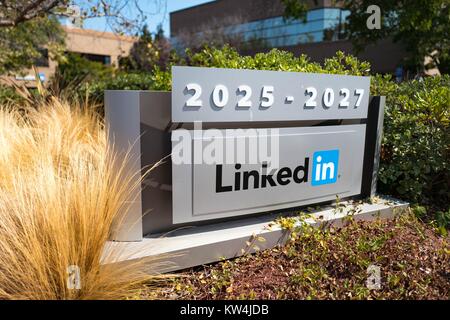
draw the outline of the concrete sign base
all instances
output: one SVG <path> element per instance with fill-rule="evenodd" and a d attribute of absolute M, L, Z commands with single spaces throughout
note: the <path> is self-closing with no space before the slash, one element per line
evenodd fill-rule
<path fill-rule="evenodd" d="M 153 235 L 136 242 L 108 242 L 106 249 L 108 254 L 113 250 L 116 261 L 121 262 L 139 259 L 149 259 L 149 261 L 165 261 L 164 264 L 151 264 L 152 272 L 170 272 L 204 264 L 216 262 L 225 259 L 235 258 L 244 254 L 255 252 L 254 244 L 258 246 L 260 250 L 268 249 L 284 243 L 288 238 L 289 232 L 273 222 L 283 213 L 274 213 L 202 226 L 184 227 L 166 234 Z M 355 219 L 368 221 L 378 218 L 389 219 L 404 212 L 408 207 L 408 203 L 389 198 L 384 198 L 375 197 L 373 203 L 362 203 L 355 201 L 344 201 L 339 204 L 339 210 L 335 204 L 321 206 L 311 211 L 311 218 L 306 219 L 305 222 L 314 225 L 326 224 L 340 226 L 351 214 Z M 260 236 L 266 240 L 262 242 L 256 240 Z M 291 212 L 293 216 L 300 217 L 299 213 Z M 285 211 L 282 216 L 287 216 Z M 298 218 L 298 224 L 302 221 Z"/>

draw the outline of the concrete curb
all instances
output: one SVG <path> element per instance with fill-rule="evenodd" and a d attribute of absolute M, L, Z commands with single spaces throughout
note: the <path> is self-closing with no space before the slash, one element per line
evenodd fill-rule
<path fill-rule="evenodd" d="M 115 257 L 113 262 L 122 262 L 148 258 L 150 263 L 154 261 L 165 261 L 162 263 L 152 264 L 152 272 L 170 272 L 196 266 L 233 258 L 255 251 L 254 245 L 258 246 L 259 250 L 269 249 L 286 242 L 289 236 L 289 231 L 282 228 L 273 221 L 281 215 L 267 214 L 256 217 L 219 223 L 211 225 L 180 229 L 168 234 L 148 237 L 139 242 L 108 242 L 106 249 L 107 255 Z M 353 216 L 356 220 L 370 221 L 378 218 L 385 219 L 391 219 L 404 212 L 410 204 L 397 200 L 384 197 L 385 198 L 375 198 L 372 203 L 351 201 L 344 201 L 338 204 L 322 206 L 312 211 L 307 219 L 298 218 L 297 224 L 304 222 L 317 226 L 324 224 L 336 226 L 341 226 L 349 216 Z M 265 241 L 257 241 L 260 236 Z"/>

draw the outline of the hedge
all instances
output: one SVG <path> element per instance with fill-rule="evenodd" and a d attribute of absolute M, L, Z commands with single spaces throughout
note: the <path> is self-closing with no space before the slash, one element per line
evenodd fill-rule
<path fill-rule="evenodd" d="M 116 75 L 106 80 L 100 81 L 93 83 L 89 83 L 83 86 L 83 90 L 87 90 L 90 97 L 95 101 L 103 101 L 104 90 L 148 90 L 153 89 L 153 77 L 151 74 L 141 73 L 129 73 L 121 72 Z"/>
<path fill-rule="evenodd" d="M 381 166 L 379 174 L 379 188 L 381 192 L 392 194 L 415 203 L 426 203 L 448 208 L 450 197 L 450 101 L 450 77 L 446 75 L 441 77 L 428 77 L 420 81 L 416 80 L 396 84 L 388 79 L 379 76 L 372 78 L 372 95 L 385 95 L 387 99 L 384 123 L 384 133 L 381 157 Z"/>

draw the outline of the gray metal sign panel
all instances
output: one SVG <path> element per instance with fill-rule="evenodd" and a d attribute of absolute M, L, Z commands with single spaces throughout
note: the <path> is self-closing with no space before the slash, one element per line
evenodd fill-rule
<path fill-rule="evenodd" d="M 265 170 L 262 164 L 242 164 L 238 170 L 235 164 L 172 164 L 173 210 L 173 223 L 182 223 L 228 217 L 293 207 L 333 200 L 337 195 L 341 198 L 359 194 L 361 189 L 366 124 L 340 126 L 279 128 L 279 165 L 277 170 L 269 172 Z M 191 143 L 193 152 L 200 145 L 195 142 L 194 134 L 191 130 Z M 208 138 L 198 137 L 203 141 L 200 147 L 204 148 L 209 142 Z M 221 130 L 225 139 L 232 138 L 225 130 Z"/>
<path fill-rule="evenodd" d="M 324 74 L 234 69 L 186 67 L 172 67 L 172 122 L 192 122 L 196 121 L 211 122 L 283 121 L 314 120 L 347 119 L 367 118 L 370 81 L 370 77 Z"/>

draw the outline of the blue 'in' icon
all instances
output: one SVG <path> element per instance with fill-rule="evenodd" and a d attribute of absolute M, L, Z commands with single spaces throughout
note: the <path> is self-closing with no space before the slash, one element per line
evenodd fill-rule
<path fill-rule="evenodd" d="M 312 180 L 311 185 L 315 186 L 334 183 L 337 181 L 338 169 L 339 154 L 339 150 L 329 150 L 325 151 L 318 151 L 314 153 L 313 157 Z"/>

